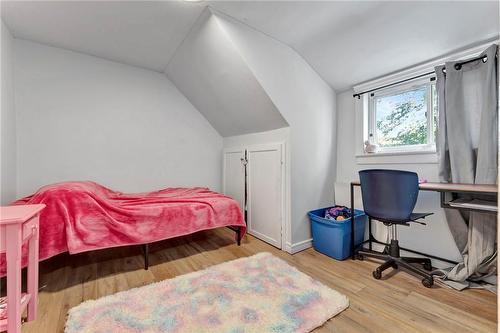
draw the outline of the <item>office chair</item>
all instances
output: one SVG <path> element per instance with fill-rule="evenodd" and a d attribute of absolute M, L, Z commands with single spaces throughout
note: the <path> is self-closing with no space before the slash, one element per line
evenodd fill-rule
<path fill-rule="evenodd" d="M 400 266 L 422 277 L 422 284 L 429 289 L 434 283 L 432 275 L 428 271 L 432 270 L 431 261 L 427 258 L 401 257 L 399 244 L 397 238 L 397 225 L 409 226 L 410 222 L 425 223 L 416 221 L 433 213 L 413 213 L 419 191 L 418 175 L 412 172 L 393 170 L 363 170 L 359 172 L 364 211 L 369 218 L 369 224 L 374 219 L 392 228 L 392 238 L 383 253 L 362 249 L 356 252 L 356 257 L 362 260 L 364 256 L 371 257 L 386 261 L 373 272 L 374 279 L 380 279 L 383 271 L 392 266 L 396 270 Z M 419 268 L 412 264 L 421 264 L 425 270 Z"/>

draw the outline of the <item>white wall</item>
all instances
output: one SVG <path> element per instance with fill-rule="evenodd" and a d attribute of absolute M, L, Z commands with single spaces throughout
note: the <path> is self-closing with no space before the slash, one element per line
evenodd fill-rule
<path fill-rule="evenodd" d="M 269 131 L 267 131 L 235 136 L 225 137 L 223 139 L 223 144 L 224 148 L 236 148 L 241 147 L 247 145 L 254 145 L 270 143 L 288 142 L 290 135 L 290 128 L 288 127 L 278 129 Z"/>
<path fill-rule="evenodd" d="M 221 25 L 233 42 L 259 82 L 290 126 L 291 170 L 291 247 L 309 241 L 311 236 L 307 212 L 331 204 L 334 200 L 334 180 L 336 160 L 335 131 L 335 93 L 301 57 L 290 47 L 267 36 L 221 13 L 216 14 Z"/>
<path fill-rule="evenodd" d="M 339 122 L 337 124 L 337 174 L 335 188 L 336 203 L 350 205 L 350 196 L 349 185 L 351 181 L 359 179 L 358 170 L 377 168 L 406 170 L 418 173 L 420 179 L 425 179 L 430 182 L 439 182 L 437 164 L 433 163 L 421 164 L 406 164 L 403 156 L 400 164 L 357 164 L 355 154 L 355 100 L 352 96 L 353 91 L 348 91 L 337 95 L 337 109 Z M 461 258 L 445 220 L 444 212 L 440 207 L 439 193 L 433 192 L 428 192 L 420 191 L 415 212 L 431 212 L 435 214 L 424 219 L 428 226 L 413 224 L 409 227 L 398 227 L 398 235 L 401 246 L 457 261 Z M 377 236 L 380 241 L 385 241 L 386 233 L 386 227 L 379 223 L 373 222 L 377 229 Z M 361 196 L 358 188 L 356 194 L 356 207 L 362 209 Z M 433 262 L 436 267 L 443 267 L 442 263 Z"/>
<path fill-rule="evenodd" d="M 14 106 L 14 86 L 13 39 L 8 29 L 0 19 L 1 25 L 1 93 L 0 97 L 1 101 L 1 112 L 0 116 L 1 132 L 0 181 L 0 204 L 4 205 L 8 204 L 14 200 L 16 196 L 16 118 Z"/>
<path fill-rule="evenodd" d="M 170 186 L 206 186 L 220 191 L 222 138 L 203 117 L 163 74 L 128 66 L 73 52 L 15 39 L 16 68 L 15 95 L 17 117 L 18 149 L 18 195 L 23 196 L 32 193 L 45 184 L 67 180 L 92 180 L 121 191 L 148 191 Z"/>

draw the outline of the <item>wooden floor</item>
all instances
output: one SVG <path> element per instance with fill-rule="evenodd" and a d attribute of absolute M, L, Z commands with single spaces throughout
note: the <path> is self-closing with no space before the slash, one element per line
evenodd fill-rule
<path fill-rule="evenodd" d="M 40 293 L 38 320 L 23 325 L 23 332 L 63 332 L 67 311 L 83 301 L 100 297 L 205 268 L 226 261 L 264 251 L 268 251 L 282 258 L 303 272 L 344 294 L 350 299 L 350 307 L 318 329 L 315 332 L 468 332 L 497 332 L 497 311 L 496 296 L 489 292 L 478 290 L 468 290 L 461 292 L 438 286 L 429 289 L 422 286 L 420 280 L 402 272 L 392 274 L 390 279 L 374 280 L 370 274 L 377 263 L 369 261 L 336 261 L 309 249 L 292 256 L 276 249 L 250 236 L 246 236 L 240 248 L 234 243 L 234 234 L 230 230 L 219 229 L 150 245 L 150 267 L 148 271 L 142 269 L 143 261 L 139 247 L 127 247 L 92 252 L 71 256 L 64 254 L 43 262 L 40 268 L 40 284 L 43 288 Z"/>

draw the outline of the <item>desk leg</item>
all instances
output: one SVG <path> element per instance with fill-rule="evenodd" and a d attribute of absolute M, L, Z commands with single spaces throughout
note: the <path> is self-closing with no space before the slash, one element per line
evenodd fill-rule
<path fill-rule="evenodd" d="M 37 314 L 38 292 L 38 279 L 39 257 L 39 234 L 38 221 L 32 229 L 32 236 L 29 241 L 28 275 L 27 280 L 27 292 L 31 296 L 27 311 L 27 321 L 31 321 L 36 319 Z M 38 218 L 38 216 L 34 218 L 38 220 Z"/>
<path fill-rule="evenodd" d="M 22 224 L 6 225 L 6 250 L 7 272 L 7 300 L 8 304 L 7 309 L 7 318 L 8 316 L 7 331 L 10 333 L 21 333 L 21 264 L 22 254 L 21 250 L 22 244 Z"/>
<path fill-rule="evenodd" d="M 369 231 L 369 250 L 372 251 L 372 221 L 371 217 L 368 217 Z"/>
<path fill-rule="evenodd" d="M 354 261 L 355 259 L 355 227 L 354 229 L 355 223 L 354 218 L 355 214 L 354 209 L 354 186 L 351 182 L 350 186 L 350 190 L 351 210 L 351 257 Z"/>

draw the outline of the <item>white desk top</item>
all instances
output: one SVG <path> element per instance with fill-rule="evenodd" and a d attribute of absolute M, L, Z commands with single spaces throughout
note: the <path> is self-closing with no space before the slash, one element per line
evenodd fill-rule
<path fill-rule="evenodd" d="M 0 207 L 0 225 L 23 223 L 30 219 L 46 207 L 46 204 L 35 204 L 33 205 L 26 205 L 4 206 Z"/>
<path fill-rule="evenodd" d="M 494 184 L 471 184 L 449 183 L 445 183 L 427 182 L 425 183 L 420 183 L 419 186 L 420 190 L 430 191 L 445 192 L 467 192 L 484 193 L 488 194 L 489 193 L 493 194 L 498 193 L 498 185 Z M 353 181 L 352 184 L 358 186 L 360 185 L 360 181 Z"/>

